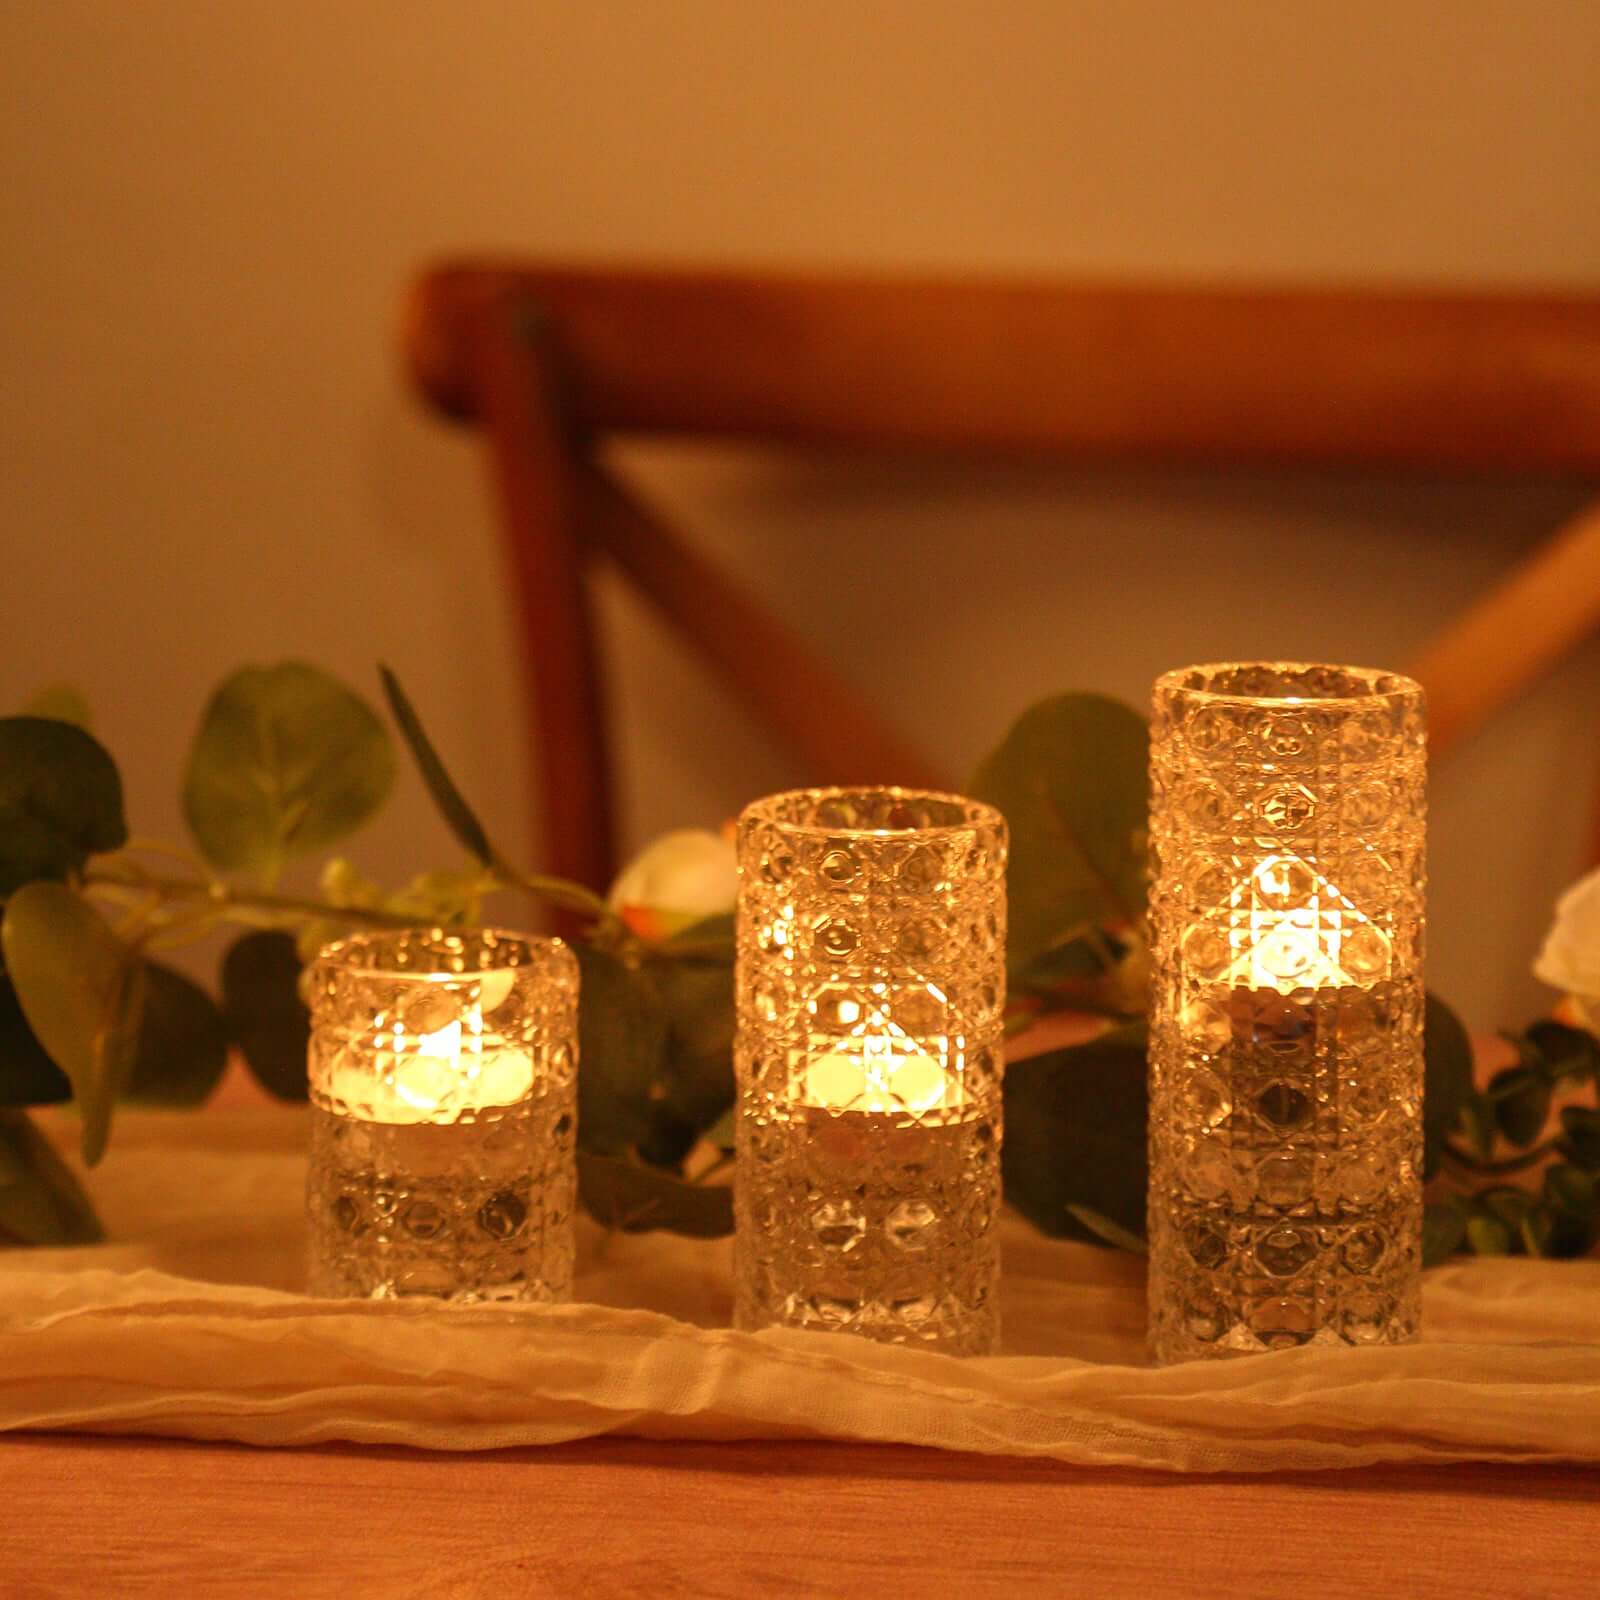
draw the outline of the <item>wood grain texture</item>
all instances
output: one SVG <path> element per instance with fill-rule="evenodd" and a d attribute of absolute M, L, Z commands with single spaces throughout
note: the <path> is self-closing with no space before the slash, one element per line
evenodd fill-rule
<path fill-rule="evenodd" d="M 1111 1600 L 1201 1596 L 1242 1600 L 1312 1593 L 1320 1600 L 1468 1600 L 1585 1593 L 1592 1583 L 1600 1471 L 1574 1468 L 1381 1469 L 1290 1478 L 1184 1478 L 837 1444 L 701 1444 L 606 1440 L 545 1450 L 453 1457 L 396 1450 L 330 1448 L 281 1452 L 152 1440 L 17 1436 L 0 1440 L 0 1591 L 10 1600 L 74 1595 L 337 1596 L 339 1600 L 474 1600 L 512 1596 L 900 1596 L 1061 1594 Z"/>
<path fill-rule="evenodd" d="M 512 302 L 539 309 L 558 330 L 573 417 L 585 428 L 1105 457 L 1600 472 L 1600 296 L 1537 291 L 1439 291 L 1378 288 L 1178 285 L 580 267 L 493 260 L 448 261 L 421 276 L 407 301 L 404 339 L 413 378 L 440 409 L 463 418 L 482 414 L 468 351 L 486 307 Z"/>

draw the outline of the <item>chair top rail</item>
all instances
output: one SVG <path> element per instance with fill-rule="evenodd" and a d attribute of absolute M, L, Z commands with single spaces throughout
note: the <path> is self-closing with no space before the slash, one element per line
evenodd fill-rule
<path fill-rule="evenodd" d="M 443 263 L 418 280 L 407 308 L 406 347 L 414 379 L 438 408 L 465 421 L 477 416 L 474 346 L 491 310 L 546 321 L 561 355 L 568 417 L 584 431 L 684 434 L 837 445 L 1185 461 L 1240 461 L 1600 476 L 1600 295 L 1553 291 L 1147 284 L 817 275 L 530 265 L 488 260 Z"/>

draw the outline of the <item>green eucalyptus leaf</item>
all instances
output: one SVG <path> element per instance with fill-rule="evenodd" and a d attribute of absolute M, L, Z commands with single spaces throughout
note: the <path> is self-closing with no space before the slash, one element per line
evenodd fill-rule
<path fill-rule="evenodd" d="M 482 897 L 491 883 L 481 867 L 475 866 L 468 870 L 434 869 L 417 874 L 402 889 L 381 898 L 382 909 L 401 915 L 414 918 L 417 924 L 433 927 L 461 926 L 478 921 Z"/>
<path fill-rule="evenodd" d="M 1512 1252 L 1514 1242 L 1513 1229 L 1503 1221 L 1492 1216 L 1476 1215 L 1469 1218 L 1466 1225 L 1467 1242 L 1473 1254 L 1480 1256 L 1501 1256 Z"/>
<path fill-rule="evenodd" d="M 1594 1229 L 1591 1221 L 1545 1206 L 1535 1206 L 1523 1217 L 1519 1231 L 1521 1241 L 1528 1255 L 1553 1259 L 1574 1259 L 1588 1254 L 1594 1243 Z"/>
<path fill-rule="evenodd" d="M 476 814 L 468 804 L 441 761 L 410 700 L 393 672 L 386 666 L 380 665 L 379 672 L 388 703 L 428 790 L 451 832 L 470 854 L 487 866 L 500 859 Z"/>
<path fill-rule="evenodd" d="M 1549 1116 L 1551 1101 L 1551 1088 L 1543 1073 L 1526 1066 L 1513 1066 L 1496 1073 L 1490 1080 L 1489 1093 L 1493 1100 L 1495 1120 L 1501 1134 L 1514 1146 L 1524 1149 L 1536 1142 Z"/>
<path fill-rule="evenodd" d="M 17 716 L 0 719 L 0 900 L 33 880 L 59 880 L 82 868 L 89 856 L 122 847 L 127 837 L 121 781 L 111 756 L 91 735 L 70 723 L 49 717 Z"/>
<path fill-rule="evenodd" d="M 29 1027 L 9 976 L 0 976 L 0 1108 L 53 1103 L 71 1098 L 71 1085 Z"/>
<path fill-rule="evenodd" d="M 1424 1023 L 1424 1100 L 1423 1104 L 1424 1174 L 1430 1177 L 1438 1168 L 1448 1136 L 1459 1121 L 1463 1121 L 1473 1142 L 1485 1157 L 1492 1147 L 1493 1129 L 1492 1111 L 1479 1125 L 1471 1122 L 1471 1113 L 1462 1114 L 1473 1098 L 1473 1056 L 1470 1035 L 1447 1004 L 1431 993 L 1426 996 Z"/>
<path fill-rule="evenodd" d="M 88 733 L 92 725 L 92 715 L 87 699 L 82 690 L 72 684 L 58 683 L 49 685 L 35 692 L 23 708 L 22 715 L 67 722 Z"/>
<path fill-rule="evenodd" d="M 1534 1207 L 1523 1216 L 1518 1227 L 1518 1237 L 1525 1253 L 1533 1258 L 1549 1255 L 1554 1225 L 1551 1213 L 1546 1208 Z"/>
<path fill-rule="evenodd" d="M 1078 925 L 1138 921 L 1145 904 L 1145 836 L 1148 806 L 1148 730 L 1143 718 L 1122 703 L 1098 695 L 1072 694 L 1048 700 L 1027 711 L 971 779 L 970 792 L 998 808 L 1006 817 L 1011 841 L 1008 873 L 1009 959 L 1013 971 L 1023 971 Z"/>
<path fill-rule="evenodd" d="M 1101 1242 L 1101 1235 L 1074 1215 L 1073 1207 L 1091 1211 L 1133 1238 L 1144 1236 L 1147 1172 L 1146 1129 L 1148 1106 L 1145 1028 L 1136 1024 L 1112 1029 L 1087 1042 L 1008 1065 L 1004 1080 L 1006 1138 L 1001 1151 L 1006 1199 L 1046 1234 Z"/>
<path fill-rule="evenodd" d="M 1585 1070 L 1592 1075 L 1600 1073 L 1600 1039 L 1586 1030 L 1570 1027 L 1553 1020 L 1545 1020 L 1534 1024 L 1524 1031 L 1523 1040 L 1544 1062 L 1550 1071 L 1565 1073 Z"/>
<path fill-rule="evenodd" d="M 194 1107 L 206 1102 L 226 1068 L 228 1035 L 221 1013 L 209 995 L 187 977 L 165 964 L 150 962 L 145 965 L 145 998 L 133 1065 L 122 1097 L 127 1101 L 155 1106 Z"/>
<path fill-rule="evenodd" d="M 1080 935 L 1061 942 L 1046 950 L 1011 975 L 1009 987 L 1013 993 L 1033 991 L 1048 994 L 1070 987 L 1075 996 L 1083 986 L 1106 977 L 1108 972 L 1106 957 L 1091 938 Z"/>
<path fill-rule="evenodd" d="M 272 879 L 289 860 L 325 848 L 356 830 L 374 814 L 388 794 L 395 773 L 389 735 L 371 708 L 340 682 L 308 664 L 289 662 L 270 667 L 241 668 L 219 687 L 207 707 L 190 754 L 183 794 L 185 816 L 205 858 L 218 869 L 254 871 Z"/>
<path fill-rule="evenodd" d="M 44 1246 L 95 1243 L 104 1235 L 83 1187 L 52 1146 L 22 1111 L 0 1109 L 0 1245 Z"/>
<path fill-rule="evenodd" d="M 580 1200 L 589 1214 L 606 1227 L 632 1232 L 660 1229 L 699 1238 L 716 1238 L 730 1233 L 733 1227 L 732 1190 L 724 1185 L 690 1183 L 659 1168 L 580 1150 L 577 1157 Z"/>
<path fill-rule="evenodd" d="M 221 968 L 222 1016 L 227 1032 L 239 1048 L 252 1075 L 276 1098 L 287 1101 L 304 1101 L 308 1098 L 307 1057 L 310 1035 L 310 1016 L 299 990 L 301 963 L 293 936 L 280 930 L 263 930 L 244 934 L 226 951 Z"/>
<path fill-rule="evenodd" d="M 736 1099 L 727 1109 L 704 1133 L 705 1140 L 724 1152 L 732 1152 L 736 1146 L 736 1135 L 739 1107 Z"/>
<path fill-rule="evenodd" d="M 1496 1132 L 1496 1124 L 1493 1105 L 1481 1094 L 1473 1094 L 1462 1106 L 1458 1114 L 1459 1126 L 1470 1149 L 1481 1160 L 1487 1161 L 1492 1154 Z M 1428 1169 L 1428 1176 L 1432 1175 L 1432 1169 Z"/>
<path fill-rule="evenodd" d="M 1083 1227 L 1105 1244 L 1131 1254 L 1148 1255 L 1148 1246 L 1144 1238 L 1132 1233 L 1087 1207 L 1074 1204 L 1067 1207 L 1069 1214 Z"/>
<path fill-rule="evenodd" d="M 1545 1170 L 1543 1185 L 1544 1199 L 1553 1209 L 1581 1219 L 1600 1221 L 1600 1180 L 1595 1173 L 1564 1163 L 1554 1163 Z"/>
<path fill-rule="evenodd" d="M 1498 1219 L 1514 1230 L 1518 1228 L 1523 1219 L 1536 1204 L 1535 1198 L 1526 1191 L 1509 1184 L 1501 1184 L 1479 1191 L 1474 1198 L 1475 1208 L 1482 1214 Z"/>
<path fill-rule="evenodd" d="M 736 923 L 735 914 L 730 912 L 703 918 L 669 936 L 658 948 L 658 955 L 671 958 L 682 956 L 688 959 L 732 961 L 734 956 Z"/>
<path fill-rule="evenodd" d="M 1564 1163 L 1556 1163 L 1545 1169 L 1543 1195 L 1549 1218 L 1547 1236 L 1543 1239 L 1541 1253 L 1555 1258 L 1570 1259 L 1587 1255 L 1600 1239 L 1600 1179 L 1595 1174 Z"/>
<path fill-rule="evenodd" d="M 1458 1199 L 1452 1197 L 1441 1203 L 1425 1207 L 1422 1234 L 1422 1260 L 1425 1267 L 1440 1265 L 1465 1244 L 1470 1210 Z"/>
<path fill-rule="evenodd" d="M 572 946 L 580 968 L 578 1123 L 580 1143 L 590 1152 L 612 1154 L 635 1147 L 651 1128 L 652 1090 L 660 1072 L 666 1043 L 667 1019 L 654 987 L 639 973 L 608 952 L 578 942 Z"/>
<path fill-rule="evenodd" d="M 1545 1244 L 1545 1255 L 1557 1259 L 1580 1259 L 1592 1253 L 1600 1236 L 1600 1225 L 1593 1217 L 1586 1221 L 1564 1213 L 1552 1214 L 1550 1235 Z"/>
<path fill-rule="evenodd" d="M 645 971 L 661 1003 L 667 1022 L 665 1045 L 658 1076 L 651 1089 L 649 1132 L 640 1141 L 641 1153 L 654 1164 L 677 1167 L 704 1135 L 731 1106 L 736 1095 L 732 1054 L 734 1030 L 733 968 L 730 961 L 655 959 L 648 961 Z"/>
<path fill-rule="evenodd" d="M 1591 1172 L 1600 1171 L 1600 1110 L 1570 1105 L 1562 1110 L 1563 1145 L 1569 1158 L 1576 1166 Z"/>
<path fill-rule="evenodd" d="M 7 967 L 28 1026 L 69 1079 L 83 1119 L 82 1146 L 84 1162 L 93 1166 L 104 1152 L 114 1105 L 127 1081 L 133 1063 L 144 994 L 144 969 L 135 952 L 120 941 L 96 910 L 70 888 L 49 882 L 33 882 L 18 890 L 7 902 L 1 935 Z"/>

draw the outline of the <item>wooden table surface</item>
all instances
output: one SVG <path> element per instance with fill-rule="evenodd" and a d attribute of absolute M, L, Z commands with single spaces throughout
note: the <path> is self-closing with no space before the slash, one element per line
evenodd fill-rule
<path fill-rule="evenodd" d="M 1592 1591 L 1600 1551 L 1600 1468 L 1397 1468 L 1277 1477 L 1186 1477 L 838 1444 L 701 1444 L 610 1439 L 553 1448 L 455 1456 L 373 1447 L 271 1450 L 160 1440 L 0 1435 L 0 1597 L 21 1600 L 67 1595 L 456 1600 L 526 1596 L 738 1597 L 828 1595 L 954 1597 L 1043 1594 L 1152 1600 L 1166 1596 L 1469 1600 L 1473 1597 L 1564 1597 Z"/>

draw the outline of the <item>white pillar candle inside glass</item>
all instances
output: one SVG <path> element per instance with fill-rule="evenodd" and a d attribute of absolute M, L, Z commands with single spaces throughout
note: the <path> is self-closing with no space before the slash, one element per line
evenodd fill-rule
<path fill-rule="evenodd" d="M 1004 823 L 992 809 L 955 797 L 890 790 L 803 791 L 755 803 L 741 818 L 737 1065 L 740 1089 L 739 1157 L 736 1169 L 736 1320 L 747 1329 L 776 1323 L 913 1343 L 965 1354 L 989 1351 L 998 1333 L 994 1285 L 1000 1127 L 1000 1030 L 1004 993 Z"/>
<path fill-rule="evenodd" d="M 313 1025 L 310 1064 L 313 1134 L 308 1196 L 312 1292 L 327 1295 L 434 1295 L 456 1300 L 565 1298 L 571 1288 L 574 1181 L 577 963 L 561 942 L 495 931 L 418 930 L 358 936 L 327 948 L 311 970 Z"/>

